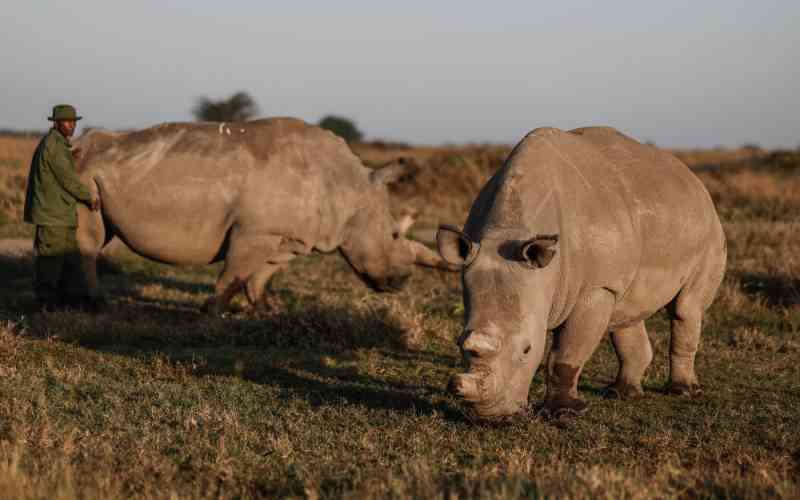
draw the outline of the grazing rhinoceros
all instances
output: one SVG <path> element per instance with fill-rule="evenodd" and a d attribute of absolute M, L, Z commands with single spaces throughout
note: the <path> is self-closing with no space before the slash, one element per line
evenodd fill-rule
<path fill-rule="evenodd" d="M 408 226 L 407 220 L 400 229 L 390 216 L 386 184 L 401 175 L 406 167 L 401 162 L 374 172 L 364 166 L 343 141 L 330 132 L 295 119 L 278 118 L 239 123 L 173 123 L 124 134 L 91 129 L 74 142 L 84 152 L 79 167 L 82 177 L 99 192 L 102 203 L 101 214 L 80 208 L 78 238 L 91 285 L 96 288 L 95 260 L 101 247 L 116 235 L 138 254 L 158 261 L 177 264 L 203 264 L 224 260 L 224 267 L 216 283 L 216 293 L 207 305 L 223 310 L 234 294 L 244 288 L 251 305 L 259 304 L 267 280 L 293 257 L 315 251 L 328 252 L 338 249 L 359 277 L 375 290 L 398 289 L 410 273 L 414 263 L 430 266 L 443 266 L 437 254 L 418 243 L 405 239 L 402 233 Z"/>
<path fill-rule="evenodd" d="M 626 398 L 642 394 L 641 379 L 653 356 L 644 320 L 665 306 L 671 318 L 670 390 L 690 394 L 697 386 L 694 364 L 704 311 L 711 303 L 723 277 L 726 261 L 726 240 L 710 196 L 696 176 L 671 154 L 643 145 L 613 129 L 598 127 L 565 132 L 552 128 L 537 128 L 518 144 L 499 171 L 488 181 L 473 204 L 463 232 L 448 226 L 441 227 L 437 236 L 440 254 L 446 261 L 463 266 L 465 325 L 459 341 L 468 372 L 453 376 L 448 389 L 468 402 L 479 417 L 489 419 L 514 414 L 526 406 L 531 381 L 543 357 L 547 331 L 555 332 L 547 366 L 544 413 L 558 417 L 582 412 L 587 405 L 578 398 L 577 385 L 582 369 L 608 330 L 619 360 L 617 381 L 607 389 L 609 395 Z"/>

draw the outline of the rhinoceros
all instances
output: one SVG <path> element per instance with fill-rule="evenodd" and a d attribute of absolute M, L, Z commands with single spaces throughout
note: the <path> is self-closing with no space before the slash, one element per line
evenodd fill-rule
<path fill-rule="evenodd" d="M 577 416 L 587 408 L 579 397 L 577 387 L 580 372 L 608 330 L 619 361 L 617 380 L 606 390 L 609 395 L 624 398 L 641 396 L 643 375 L 654 357 L 644 320 L 665 307 L 671 319 L 670 370 L 668 388 L 677 393 L 693 393 L 698 386 L 694 365 L 704 312 L 713 301 L 726 267 L 726 240 L 711 197 L 699 179 L 677 157 L 648 145 L 643 145 L 610 127 L 582 128 L 566 132 L 550 127 L 534 129 L 515 147 L 503 165 L 485 185 L 474 202 L 463 230 L 443 225 L 436 236 L 441 257 L 462 268 L 464 327 L 458 342 L 468 371 L 451 377 L 449 391 L 462 398 L 477 418 L 494 419 L 526 412 L 531 381 L 544 356 L 547 331 L 554 333 L 546 368 L 546 395 L 539 411 L 554 418 Z"/>
<path fill-rule="evenodd" d="M 224 260 L 224 266 L 216 283 L 215 294 L 205 305 L 223 311 L 236 293 L 244 289 L 251 306 L 260 304 L 267 281 L 279 268 L 298 255 L 339 250 L 356 274 L 370 287 L 380 291 L 398 289 L 411 272 L 412 264 L 446 268 L 436 252 L 403 236 L 409 220 L 398 227 L 390 214 L 386 184 L 403 174 L 408 167 L 400 162 L 374 171 L 364 166 L 343 140 L 328 131 L 293 118 L 274 118 L 240 123 L 170 123 L 128 133 L 115 133 L 96 129 L 88 131 L 75 141 L 83 155 L 78 167 L 83 179 L 98 193 L 103 205 L 100 213 L 79 208 L 78 240 L 92 290 L 97 290 L 96 257 L 103 246 L 115 235 L 140 255 L 161 262 L 176 264 L 205 264 Z"/>

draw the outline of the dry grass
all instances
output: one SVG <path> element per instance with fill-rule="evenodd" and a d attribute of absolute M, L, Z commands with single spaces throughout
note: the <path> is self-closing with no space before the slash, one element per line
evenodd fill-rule
<path fill-rule="evenodd" d="M 21 221 L 28 170 L 32 155 L 38 141 L 33 138 L 24 138 L 0 136 L 0 237 L 9 237 L 19 232 L 19 226 L 15 222 Z M 22 228 L 22 233 L 28 235 L 26 231 Z"/>
<path fill-rule="evenodd" d="M 722 165 L 728 165 L 740 163 L 756 162 L 764 158 L 769 154 L 765 151 L 757 148 L 742 147 L 733 149 L 726 148 L 704 149 L 678 149 L 672 151 L 679 159 L 688 165 L 695 168 L 700 168 L 708 166 L 716 167 Z"/>
<path fill-rule="evenodd" d="M 0 258 L 0 495 L 13 498 L 542 498 L 800 498 L 800 279 L 797 170 L 756 161 L 700 171 L 720 209 L 729 242 L 730 268 L 719 296 L 707 317 L 697 369 L 705 392 L 694 398 L 667 397 L 659 391 L 667 379 L 668 323 L 662 315 L 648 322 L 656 356 L 644 383 L 646 398 L 632 402 L 606 401 L 598 393 L 615 375 L 616 358 L 606 342 L 587 365 L 580 389 L 591 405 L 589 413 L 568 427 L 553 426 L 534 417 L 499 426 L 476 426 L 463 418 L 459 404 L 443 392 L 448 377 L 458 369 L 459 355 L 455 343 L 463 313 L 458 275 L 419 270 L 404 291 L 393 296 L 368 293 L 337 256 L 302 259 L 276 279 L 268 308 L 255 317 L 239 311 L 225 318 L 205 317 L 196 310 L 211 291 L 217 266 L 176 268 L 148 262 L 122 251 L 100 280 L 113 302 L 110 311 L 96 316 L 77 313 L 32 314 L 29 262 L 25 256 Z M 421 211 L 424 224 L 463 220 L 471 198 L 505 153 L 503 147 L 475 147 L 358 151 L 376 165 L 399 155 L 411 157 L 420 172 L 393 189 L 395 209 L 410 205 Z M 541 399 L 544 389 L 540 374 L 532 387 L 531 400 Z M 28 167 L 0 170 L 0 186 L 13 174 Z M 14 221 L 5 234 L 22 232 Z"/>

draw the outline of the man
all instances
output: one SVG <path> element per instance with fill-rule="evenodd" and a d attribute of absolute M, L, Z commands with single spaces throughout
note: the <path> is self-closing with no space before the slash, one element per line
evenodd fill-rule
<path fill-rule="evenodd" d="M 100 201 L 81 181 L 77 174 L 73 157 L 77 158 L 80 152 L 71 150 L 69 139 L 74 133 L 77 123 L 82 117 L 78 116 L 74 107 L 70 105 L 56 105 L 48 119 L 54 123 L 53 127 L 37 146 L 31 163 L 24 210 L 24 221 L 37 225 L 34 246 L 35 263 L 34 276 L 34 289 L 37 300 L 42 307 L 74 306 L 94 309 L 98 306 L 89 294 L 87 281 L 83 271 L 76 235 L 78 222 L 76 206 L 78 202 L 88 205 L 92 211 L 100 210 Z"/>

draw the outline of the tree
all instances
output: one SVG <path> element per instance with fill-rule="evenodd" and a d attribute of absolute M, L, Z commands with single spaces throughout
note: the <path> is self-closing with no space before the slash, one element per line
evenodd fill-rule
<path fill-rule="evenodd" d="M 197 121 L 228 122 L 246 121 L 254 116 L 258 113 L 258 107 L 252 97 L 245 92 L 240 91 L 226 99 L 216 100 L 212 100 L 206 97 L 200 97 L 192 111 Z"/>
<path fill-rule="evenodd" d="M 363 136 L 362 132 L 358 130 L 354 122 L 346 118 L 333 115 L 328 115 L 319 122 L 319 126 L 334 133 L 348 142 L 355 142 L 361 140 Z"/>

